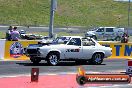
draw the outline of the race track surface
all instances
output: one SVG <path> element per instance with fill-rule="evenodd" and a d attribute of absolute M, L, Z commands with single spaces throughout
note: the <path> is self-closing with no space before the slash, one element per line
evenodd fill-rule
<path fill-rule="evenodd" d="M 95 65 L 81 64 L 77 64 L 74 62 L 62 62 L 57 66 L 51 66 L 49 65 L 44 61 L 37 65 L 32 64 L 30 61 L 0 61 L 0 82 L 1 88 L 132 88 L 132 82 L 129 84 L 86 84 L 83 86 L 78 85 L 76 81 L 76 76 L 78 68 L 80 65 L 83 66 L 86 71 L 86 73 L 124 73 L 126 69 L 126 65 L 127 61 L 126 59 L 105 59 L 103 63 L 100 65 Z M 31 68 L 39 68 L 40 74 L 38 83 L 32 83 L 31 80 L 30 76 L 31 72 Z"/>
<path fill-rule="evenodd" d="M 42 61 L 40 64 L 36 65 L 35 65 L 29 61 L 0 61 L 0 74 L 1 76 L 12 75 L 26 75 L 30 74 L 31 68 L 35 67 L 40 69 L 40 74 L 54 74 L 69 73 L 77 73 L 78 68 L 81 64 L 83 66 L 87 73 L 88 72 L 115 72 L 125 72 L 126 68 L 126 66 L 127 60 L 125 59 L 105 59 L 103 63 L 100 65 L 94 65 L 82 64 L 84 63 L 80 64 L 76 64 L 75 62 L 62 62 L 57 66 L 52 66 L 48 65 L 45 61 Z"/>

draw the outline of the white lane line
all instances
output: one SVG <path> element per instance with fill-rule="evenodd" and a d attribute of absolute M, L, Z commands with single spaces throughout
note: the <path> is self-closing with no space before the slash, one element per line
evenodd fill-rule
<path fill-rule="evenodd" d="M 58 72 L 52 73 L 46 72 L 48 73 L 40 73 L 40 75 L 64 75 L 77 74 L 77 72 Z M 87 74 L 114 74 L 122 72 L 124 70 L 117 70 L 119 71 L 114 70 L 116 71 L 111 72 L 113 71 L 109 72 L 110 71 L 104 72 L 95 72 L 91 71 L 85 73 Z M 11 74 L 7 75 L 0 75 L 0 78 L 7 77 L 13 77 L 26 76 L 30 76 L 30 73 L 26 73 L 28 74 L 13 74 L 9 75 Z"/>

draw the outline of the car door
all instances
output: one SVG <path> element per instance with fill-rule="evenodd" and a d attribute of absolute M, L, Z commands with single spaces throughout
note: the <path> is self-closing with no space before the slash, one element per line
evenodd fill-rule
<path fill-rule="evenodd" d="M 71 58 L 69 59 L 77 59 L 82 58 L 82 52 L 81 39 L 79 38 L 72 38 L 68 43 L 66 47 L 65 48 L 65 58 L 67 59 Z"/>
<path fill-rule="evenodd" d="M 104 28 L 100 28 L 96 30 L 96 35 L 98 39 L 103 39 L 104 33 Z"/>
<path fill-rule="evenodd" d="M 106 31 L 104 37 L 108 38 L 106 39 L 109 40 L 113 39 L 114 35 L 114 33 L 113 28 L 106 28 Z"/>
<path fill-rule="evenodd" d="M 85 42 L 83 39 L 82 42 L 83 54 L 82 54 L 84 59 L 91 59 L 93 54 L 93 53 L 96 49 L 95 43 L 90 40 L 86 39 Z"/>

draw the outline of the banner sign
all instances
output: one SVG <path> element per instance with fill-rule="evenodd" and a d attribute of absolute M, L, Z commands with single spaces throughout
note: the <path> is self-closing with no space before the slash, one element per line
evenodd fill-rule
<path fill-rule="evenodd" d="M 23 54 L 24 50 L 24 48 L 28 46 L 30 44 L 36 44 L 39 42 L 37 41 L 26 40 L 24 41 L 6 41 L 5 44 L 5 49 L 4 56 L 4 60 L 29 60 L 29 58 L 25 55 Z"/>
<path fill-rule="evenodd" d="M 104 82 L 109 83 L 130 83 L 131 79 L 129 75 L 123 74 L 86 74 L 85 78 L 86 77 L 87 78 L 87 82 L 90 83 L 102 83 L 100 82 L 106 83 Z"/>
<path fill-rule="evenodd" d="M 109 58 L 129 58 L 127 59 L 132 58 L 132 43 L 113 43 L 111 42 L 107 43 L 103 42 L 99 42 L 100 44 L 107 47 L 111 47 L 112 49 L 112 56 Z"/>
<path fill-rule="evenodd" d="M 126 72 L 127 74 L 131 74 L 132 76 L 132 60 L 128 60 L 127 65 Z"/>
<path fill-rule="evenodd" d="M 131 82 L 131 78 L 130 75 L 126 74 L 87 74 L 85 70 L 84 70 L 82 66 L 80 66 L 78 70 L 78 74 L 76 76 L 76 80 L 79 85 L 83 85 L 87 83 L 89 84 L 90 82 L 90 84 L 93 83 L 104 83 L 102 84 L 107 83 L 108 85 L 108 83 L 112 84 L 116 84 L 129 83 Z"/>

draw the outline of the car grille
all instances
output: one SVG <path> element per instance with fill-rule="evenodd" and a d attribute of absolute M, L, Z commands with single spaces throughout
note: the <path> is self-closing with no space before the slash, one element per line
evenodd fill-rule
<path fill-rule="evenodd" d="M 37 54 L 38 50 L 36 49 L 27 49 L 27 53 L 30 54 Z"/>

